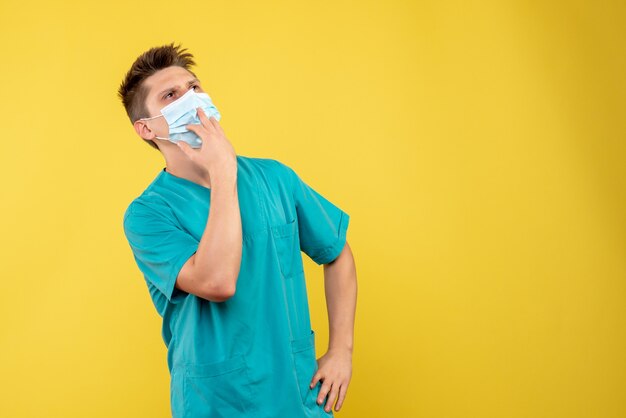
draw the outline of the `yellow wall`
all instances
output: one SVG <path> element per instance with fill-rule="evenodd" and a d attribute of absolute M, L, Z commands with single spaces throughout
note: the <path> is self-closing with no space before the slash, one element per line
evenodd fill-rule
<path fill-rule="evenodd" d="M 348 238 L 356 257 L 359 282 L 353 376 L 341 417 L 617 418 L 626 416 L 626 167 L 626 8 L 623 2 L 540 1 L 488 2 L 437 1 L 195 2 L 184 1 L 42 2 L 4 0 L 0 3 L 2 160 L 0 333 L 2 417 L 169 417 L 169 383 L 159 319 L 123 234 L 122 212 L 164 165 L 161 155 L 136 137 L 115 92 L 134 58 L 150 47 L 178 41 L 197 57 L 197 73 L 222 113 L 222 125 L 238 154 L 279 159 L 293 166 L 305 180 L 352 215 Z M 305 256 L 313 324 L 319 335 L 317 353 L 321 357 L 328 340 L 322 269 Z"/>

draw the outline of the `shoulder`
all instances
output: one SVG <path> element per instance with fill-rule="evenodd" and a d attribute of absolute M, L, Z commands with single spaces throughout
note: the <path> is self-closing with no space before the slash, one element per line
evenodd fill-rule
<path fill-rule="evenodd" d="M 145 206 L 142 201 L 141 196 L 139 196 L 131 201 L 125 210 L 123 218 L 125 223 L 131 217 L 144 215 L 150 213 L 149 206 Z"/>
<path fill-rule="evenodd" d="M 168 215 L 171 210 L 163 198 L 156 194 L 146 191 L 135 198 L 130 202 L 125 211 L 123 217 L 123 221 L 124 229 L 128 229 L 147 222 L 160 221 L 168 221 Z"/>
<path fill-rule="evenodd" d="M 253 157 L 237 155 L 237 158 L 239 163 L 239 167 L 247 168 L 265 176 L 276 177 L 280 179 L 288 179 L 292 175 L 293 171 L 287 164 L 277 159 L 271 158 Z"/>
<path fill-rule="evenodd" d="M 271 158 L 257 157 L 245 156 L 241 155 L 237 155 L 237 159 L 240 165 L 252 167 L 265 170 L 279 170 L 287 165 L 276 159 Z"/>

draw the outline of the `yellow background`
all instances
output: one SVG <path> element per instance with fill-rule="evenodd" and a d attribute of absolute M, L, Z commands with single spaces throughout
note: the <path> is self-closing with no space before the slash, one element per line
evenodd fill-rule
<path fill-rule="evenodd" d="M 0 4 L 2 156 L 0 338 L 2 366 L 0 417 L 169 417 L 169 380 L 159 318 L 123 234 L 122 215 L 129 202 L 142 191 L 164 165 L 163 157 L 135 135 L 115 91 L 134 59 L 149 47 L 177 42 L 196 56 L 196 71 L 223 116 L 221 123 L 239 155 L 279 159 L 295 168 L 304 180 L 351 215 L 348 239 L 355 253 L 359 283 L 352 381 L 340 417 L 529 418 L 626 417 L 626 134 L 626 8 L 623 2 L 539 1 L 356 1 L 274 2 L 104 1 L 42 2 L 3 0 Z M 318 334 L 317 356 L 322 355 L 329 339 L 321 269 L 305 256 L 313 325 Z"/>

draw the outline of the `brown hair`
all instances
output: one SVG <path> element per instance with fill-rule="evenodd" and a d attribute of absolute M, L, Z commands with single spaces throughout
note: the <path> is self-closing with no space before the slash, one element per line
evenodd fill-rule
<path fill-rule="evenodd" d="M 181 45 L 176 46 L 172 43 L 158 47 L 154 47 L 141 54 L 134 62 L 121 83 L 118 90 L 118 96 L 121 100 L 124 106 L 131 123 L 143 117 L 149 117 L 145 102 L 148 92 L 144 85 L 143 81 L 151 75 L 164 68 L 172 66 L 180 66 L 190 72 L 194 77 L 196 76 L 189 68 L 197 64 L 194 62 L 192 53 L 185 53 L 186 49 L 180 49 Z M 157 145 L 153 141 L 145 140 L 152 147 L 158 149 Z"/>

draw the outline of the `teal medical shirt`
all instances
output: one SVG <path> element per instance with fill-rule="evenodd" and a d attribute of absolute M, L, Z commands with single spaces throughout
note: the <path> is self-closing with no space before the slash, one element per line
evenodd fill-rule
<path fill-rule="evenodd" d="M 324 411 L 325 401 L 319 406 L 316 401 L 322 381 L 311 390 L 308 385 L 317 369 L 314 331 L 311 326 L 301 250 L 319 265 L 333 261 L 345 246 L 349 215 L 326 199 L 303 181 L 290 167 L 276 160 L 237 155 L 237 184 L 243 234 L 241 267 L 234 296 L 222 302 L 212 302 L 176 288 L 175 283 L 181 267 L 195 252 L 206 226 L 211 198 L 211 189 L 169 173 L 163 168 L 143 192 L 130 203 L 124 215 L 124 231 L 136 262 L 145 279 L 153 304 L 163 320 L 162 336 L 167 347 L 167 360 L 170 377 L 171 410 L 174 418 L 232 417 L 269 418 L 332 417 L 334 413 Z"/>

